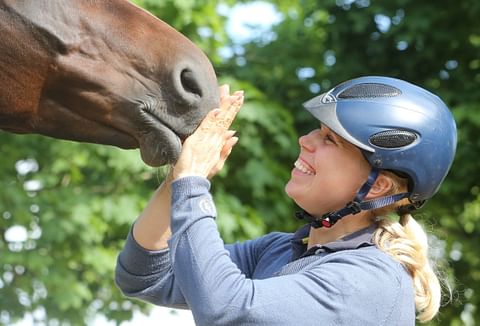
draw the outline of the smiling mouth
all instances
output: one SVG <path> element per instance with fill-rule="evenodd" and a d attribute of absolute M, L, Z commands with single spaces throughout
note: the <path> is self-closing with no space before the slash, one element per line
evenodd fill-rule
<path fill-rule="evenodd" d="M 315 171 L 313 170 L 299 159 L 296 160 L 294 164 L 295 168 L 302 172 L 303 173 L 309 175 L 315 175 Z"/>

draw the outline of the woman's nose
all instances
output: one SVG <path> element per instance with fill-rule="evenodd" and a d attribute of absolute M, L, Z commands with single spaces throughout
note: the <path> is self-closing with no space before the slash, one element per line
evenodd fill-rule
<path fill-rule="evenodd" d="M 309 133 L 300 137 L 299 139 L 299 143 L 300 147 L 310 152 L 313 152 L 315 148 L 315 141 L 316 137 L 315 136 L 319 137 L 319 130 L 314 130 Z"/>

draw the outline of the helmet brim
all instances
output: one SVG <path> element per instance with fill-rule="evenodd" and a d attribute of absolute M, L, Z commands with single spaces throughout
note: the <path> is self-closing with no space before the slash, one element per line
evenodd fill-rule
<path fill-rule="evenodd" d="M 327 92 L 311 99 L 303 104 L 304 108 L 314 116 L 318 120 L 347 141 L 363 150 L 373 153 L 375 152 L 375 149 L 359 141 L 350 134 L 342 125 L 338 119 L 337 112 L 336 114 L 337 104 L 336 100 L 332 95 Z"/>

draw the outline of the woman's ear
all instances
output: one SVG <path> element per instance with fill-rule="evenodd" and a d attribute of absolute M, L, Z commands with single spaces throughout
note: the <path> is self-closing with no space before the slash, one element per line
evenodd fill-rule
<path fill-rule="evenodd" d="M 375 198 L 384 196 L 388 194 L 391 190 L 393 186 L 393 182 L 392 179 L 385 175 L 381 173 L 380 173 L 377 178 L 375 182 L 371 188 L 365 199 L 373 199 Z"/>

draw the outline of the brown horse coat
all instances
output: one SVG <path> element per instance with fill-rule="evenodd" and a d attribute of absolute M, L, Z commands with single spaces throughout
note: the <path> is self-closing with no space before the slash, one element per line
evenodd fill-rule
<path fill-rule="evenodd" d="M 15 133 L 37 133 L 57 138 L 113 145 L 123 148 L 140 148 L 143 161 L 155 167 L 176 160 L 181 147 L 181 140 L 192 133 L 207 111 L 219 105 L 217 82 L 213 68 L 204 54 L 190 41 L 165 23 L 127 1 L 114 0 L 0 0 L 0 129 Z"/>

